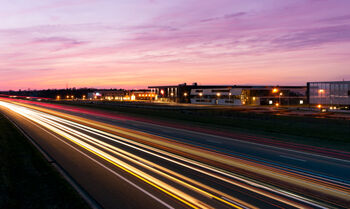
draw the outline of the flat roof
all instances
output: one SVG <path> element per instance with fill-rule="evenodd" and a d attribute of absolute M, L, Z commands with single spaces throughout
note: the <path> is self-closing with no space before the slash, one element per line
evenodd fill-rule
<path fill-rule="evenodd" d="M 256 86 L 252 85 L 168 85 L 166 86 L 150 86 L 147 88 L 176 88 L 181 87 L 200 88 L 306 88 L 306 84 L 305 86 L 283 86 L 275 85 L 271 86 L 257 85 Z"/>
<path fill-rule="evenodd" d="M 350 81 L 315 81 L 313 82 L 307 82 L 310 83 L 350 83 Z"/>

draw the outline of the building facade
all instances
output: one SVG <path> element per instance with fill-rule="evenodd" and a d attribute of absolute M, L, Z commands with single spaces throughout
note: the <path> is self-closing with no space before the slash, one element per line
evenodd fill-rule
<path fill-rule="evenodd" d="M 309 104 L 313 105 L 334 106 L 350 106 L 350 81 L 334 81 L 332 82 L 308 82 L 307 84 L 307 88 Z"/>
<path fill-rule="evenodd" d="M 307 103 L 306 86 L 260 86 L 218 85 L 198 85 L 195 83 L 191 85 L 181 84 L 177 86 L 150 86 L 151 90 L 156 94 L 161 101 L 170 102 L 190 103 L 194 104 L 221 105 L 302 105 Z"/>

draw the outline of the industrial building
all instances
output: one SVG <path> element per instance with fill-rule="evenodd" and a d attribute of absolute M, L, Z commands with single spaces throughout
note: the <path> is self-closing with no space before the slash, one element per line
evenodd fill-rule
<path fill-rule="evenodd" d="M 109 99 L 109 100 L 122 98 L 126 96 L 126 91 L 122 90 L 115 90 L 107 91 L 109 90 L 106 90 L 102 91 L 97 91 L 90 93 L 88 93 L 88 99 Z"/>
<path fill-rule="evenodd" d="M 349 108 L 350 104 L 350 81 L 334 81 L 330 82 L 307 82 L 308 100 L 310 105 L 316 105 L 320 107 L 322 106 L 335 108 L 338 107 L 344 107 Z"/>
<path fill-rule="evenodd" d="M 124 101 L 146 101 L 155 100 L 158 96 L 150 90 L 146 89 L 147 90 L 113 90 L 109 91 L 107 90 L 101 91 L 97 91 L 90 93 L 88 93 L 88 99 L 93 100 L 100 100 L 100 99 L 113 101 L 111 100 Z"/>
<path fill-rule="evenodd" d="M 168 102 L 190 103 L 195 104 L 207 104 L 230 105 L 299 105 L 306 104 L 307 100 L 306 90 L 306 86 L 251 86 L 229 85 L 197 85 L 197 83 L 190 85 L 185 84 L 166 86 L 150 86 L 151 91 L 158 95 L 158 100 Z"/>

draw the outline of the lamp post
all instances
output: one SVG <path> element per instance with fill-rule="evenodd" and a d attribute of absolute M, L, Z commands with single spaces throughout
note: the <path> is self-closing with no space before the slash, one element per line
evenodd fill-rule
<path fill-rule="evenodd" d="M 201 92 L 199 93 L 200 99 L 201 102 L 202 100 L 203 93 Z"/>
<path fill-rule="evenodd" d="M 278 93 L 279 89 L 277 88 L 273 88 L 272 91 L 273 94 Z M 280 101 L 280 94 L 279 96 L 279 103 Z M 276 98 L 276 95 L 273 97 Z"/>
<path fill-rule="evenodd" d="M 321 102 L 319 102 L 321 105 L 323 98 L 323 97 L 325 90 L 323 89 L 319 89 L 318 92 L 320 96 L 319 95 L 320 99 L 319 101 Z"/>
<path fill-rule="evenodd" d="M 279 104 L 281 104 L 281 97 L 283 94 L 281 91 L 279 94 Z"/>
<path fill-rule="evenodd" d="M 219 93 L 216 94 L 217 98 L 217 104 L 219 104 L 219 99 L 221 94 Z"/>

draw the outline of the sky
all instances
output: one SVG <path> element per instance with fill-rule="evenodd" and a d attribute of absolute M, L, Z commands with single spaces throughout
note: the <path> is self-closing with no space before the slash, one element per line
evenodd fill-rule
<path fill-rule="evenodd" d="M 150 85 L 164 85 L 186 83 L 210 84 L 305 85 L 307 81 L 319 81 L 350 80 L 350 0 L 344 0 L 166 0 L 1 0 L 0 17 L 0 90 L 38 89 L 76 87 L 119 88 L 144 88 Z"/>

